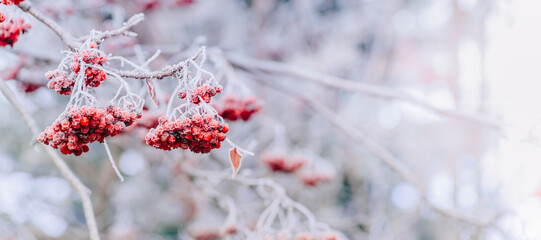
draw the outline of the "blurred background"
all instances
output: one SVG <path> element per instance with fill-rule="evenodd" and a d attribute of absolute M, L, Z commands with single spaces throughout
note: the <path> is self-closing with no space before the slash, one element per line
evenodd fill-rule
<path fill-rule="evenodd" d="M 67 0 L 31 1 L 34 6 L 77 37 L 87 35 L 92 29 L 103 30 L 117 28 L 132 15 L 143 11 L 146 20 L 133 29 L 137 37 L 118 37 L 105 41 L 101 50 L 141 63 L 159 49 L 163 52 L 149 67 L 154 70 L 181 61 L 194 54 L 198 45 L 207 45 L 210 60 L 205 65 L 224 87 L 224 96 L 256 97 L 262 109 L 249 120 L 230 122 L 229 139 L 256 155 L 244 157 L 239 175 L 252 178 L 269 178 L 282 186 L 289 197 L 303 205 L 343 239 L 541 239 L 541 125 L 540 91 L 541 63 L 541 1 L 535 0 L 128 0 L 89 1 Z M 133 128 L 121 136 L 108 140 L 113 156 L 126 180 L 122 182 L 115 176 L 102 144 L 92 144 L 89 152 L 80 157 L 68 156 L 63 157 L 83 183 L 89 187 L 100 232 L 105 239 L 251 239 L 239 233 L 228 236 L 211 235 L 230 223 L 257 231 L 255 224 L 269 202 L 263 198 L 258 198 L 251 187 L 232 181 L 216 182 L 184 172 L 185 163 L 207 174 L 230 172 L 228 145 L 207 154 L 195 154 L 182 150 L 166 152 L 149 147 L 144 142 L 145 128 Z M 31 144 L 32 136 L 18 113 L 2 95 L 0 109 L 0 239 L 89 239 L 80 198 L 39 147 Z M 57 67 L 62 59 L 65 46 L 51 30 L 16 8 L 4 6 L 2 10 L 31 22 L 33 28 L 12 47 L 0 48 L 0 73 L 43 130 L 61 114 L 69 99 L 47 89 L 44 73 Z M 160 115 L 175 83 L 169 77 L 155 82 L 159 106 L 153 105 L 143 80 L 128 80 L 133 89 L 147 100 L 148 115 Z M 292 171 L 278 171 L 270 165 L 278 158 L 301 162 L 303 166 Z M 216 198 L 234 201 L 237 216 L 231 221 Z M 344 87 L 329 87 L 340 80 L 376 87 L 375 91 Z M 384 159 L 387 153 L 407 170 L 399 172 Z M 292 237 L 303 231 L 287 225 Z M 324 84 L 314 79 L 324 78 L 334 83 Z M 220 105 L 225 97 L 218 97 L 214 103 Z M 276 236 L 284 226 L 274 226 Z"/>

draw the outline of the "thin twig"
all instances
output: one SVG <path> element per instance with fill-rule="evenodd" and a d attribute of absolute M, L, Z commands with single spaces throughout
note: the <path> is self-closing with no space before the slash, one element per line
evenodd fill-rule
<path fill-rule="evenodd" d="M 128 70 L 121 70 L 111 69 L 110 71 L 115 73 L 122 77 L 126 78 L 141 79 L 145 80 L 150 78 L 153 79 L 160 79 L 171 76 L 176 73 L 182 70 L 185 66 L 188 66 L 189 62 L 197 60 L 200 56 L 204 57 L 206 49 L 203 46 L 194 57 L 191 58 L 173 65 L 166 66 L 159 71 L 145 72 L 132 70 L 126 71 Z"/>
<path fill-rule="evenodd" d="M 51 148 L 40 142 L 40 146 L 45 150 L 46 154 L 50 157 L 65 179 L 67 179 L 76 190 L 82 201 L 83 209 L 91 240 L 98 240 L 100 239 L 95 217 L 93 208 L 90 197 L 90 191 L 71 170 L 63 159 Z M 4 80 L 0 78 L 0 90 L 11 104 L 19 111 L 31 132 L 34 137 L 39 136 L 39 130 L 34 120 L 27 111 L 17 99 L 6 84 Z"/>
<path fill-rule="evenodd" d="M 95 36 L 92 36 L 93 40 L 98 41 L 100 41 L 109 38 L 122 35 L 125 36 L 132 37 L 136 37 L 137 35 L 136 33 L 128 31 L 131 28 L 143 21 L 145 17 L 143 13 L 139 13 L 133 16 L 124 23 L 123 26 L 117 29 L 100 32 Z M 78 39 L 79 41 L 83 42 L 89 38 L 91 37 L 91 35 L 87 35 Z"/>

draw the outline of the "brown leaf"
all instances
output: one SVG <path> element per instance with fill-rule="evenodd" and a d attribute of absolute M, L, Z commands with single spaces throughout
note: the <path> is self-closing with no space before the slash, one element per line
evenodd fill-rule
<path fill-rule="evenodd" d="M 231 164 L 233 168 L 233 175 L 234 177 L 237 173 L 239 168 L 240 168 L 242 156 L 239 154 L 236 148 L 232 148 L 231 150 L 230 148 L 230 156 Z"/>
<path fill-rule="evenodd" d="M 148 87 L 149 94 L 151 97 L 153 101 L 156 106 L 159 106 L 156 96 L 156 92 L 153 81 L 149 78 L 150 79 L 146 79 L 146 83 Z"/>

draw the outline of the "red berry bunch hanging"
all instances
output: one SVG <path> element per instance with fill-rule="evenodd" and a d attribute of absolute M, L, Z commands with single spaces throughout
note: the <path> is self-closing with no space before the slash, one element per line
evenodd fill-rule
<path fill-rule="evenodd" d="M 25 0 L 0 0 L 0 4 L 8 5 L 12 5 L 13 4 L 18 5 Z"/>
<path fill-rule="evenodd" d="M 330 232 L 328 232 L 321 234 L 318 238 L 316 234 L 312 234 L 307 232 L 302 232 L 304 233 L 299 233 L 295 239 L 298 240 L 338 240 L 338 236 L 336 233 Z"/>
<path fill-rule="evenodd" d="M 27 30 L 31 28 L 31 24 L 26 24 L 24 23 L 24 19 L 21 18 L 16 21 L 13 21 L 13 19 L 9 21 L 5 21 L 5 20 L 1 23 L 0 24 L 0 47 L 3 47 L 8 45 L 13 46 L 14 43 L 17 42 L 18 38 L 21 33 L 25 34 Z"/>
<path fill-rule="evenodd" d="M 179 7 L 183 7 L 194 3 L 196 1 L 194 0 L 176 0 L 175 2 L 175 6 Z"/>
<path fill-rule="evenodd" d="M 220 148 L 222 142 L 226 138 L 225 134 L 230 130 L 226 123 L 221 123 L 208 113 L 203 116 L 196 114 L 195 115 L 174 121 L 168 121 L 165 116 L 160 117 L 158 127 L 151 129 L 148 133 L 145 138 L 147 144 L 156 148 L 169 151 L 176 148 L 189 149 L 193 152 L 198 153 L 208 153 L 213 149 Z"/>
<path fill-rule="evenodd" d="M 89 148 L 87 144 L 96 141 L 103 142 L 105 137 L 114 136 L 121 132 L 125 127 L 129 126 L 142 116 L 135 111 L 117 108 L 112 104 L 108 104 L 105 109 L 88 106 L 83 106 L 79 108 L 71 108 L 54 122 L 52 126 L 47 127 L 39 136 L 38 141 L 58 149 L 64 154 L 72 154 L 79 156 L 84 152 L 88 152 Z"/>
<path fill-rule="evenodd" d="M 310 186 L 314 187 L 321 183 L 326 182 L 327 182 L 333 179 L 333 175 L 324 172 L 318 171 L 313 171 L 309 172 L 307 171 L 302 173 L 301 174 L 300 172 L 299 177 L 304 184 Z"/>
<path fill-rule="evenodd" d="M 75 84 L 74 80 L 73 79 L 69 77 L 67 72 L 58 70 L 53 70 L 55 71 L 50 71 L 45 74 L 46 78 L 50 80 L 47 85 L 49 89 L 55 90 L 58 93 L 64 95 L 71 95 L 72 90 Z"/>
<path fill-rule="evenodd" d="M 71 64 L 70 68 L 74 73 L 79 74 L 81 67 L 81 61 L 89 65 L 85 70 L 84 75 L 85 73 L 85 85 L 92 87 L 98 87 L 106 78 L 106 74 L 101 70 L 91 66 L 101 67 L 107 60 L 107 56 L 104 54 L 100 54 L 95 51 L 84 50 L 80 53 L 76 53 Z M 93 49 L 97 48 L 97 43 L 91 43 L 89 48 Z"/>
<path fill-rule="evenodd" d="M 289 157 L 282 154 L 263 153 L 261 157 L 263 162 L 274 172 L 282 172 L 289 173 L 294 172 L 301 167 L 306 163 L 306 159 L 298 157 Z"/>
<path fill-rule="evenodd" d="M 221 93 L 223 89 L 221 85 L 215 86 L 215 87 L 208 84 L 205 84 L 190 91 L 189 98 L 189 99 L 193 104 L 197 104 L 201 103 L 201 99 L 207 103 L 209 103 L 212 97 L 216 95 L 217 93 Z M 178 95 L 179 98 L 183 99 L 187 97 L 187 93 L 184 91 L 180 91 Z"/>
<path fill-rule="evenodd" d="M 249 120 L 253 114 L 257 113 L 261 110 L 261 106 L 255 97 L 241 98 L 231 94 L 226 96 L 223 103 L 223 107 L 215 107 L 220 115 L 226 120 L 235 121 L 241 119 L 245 121 Z"/>

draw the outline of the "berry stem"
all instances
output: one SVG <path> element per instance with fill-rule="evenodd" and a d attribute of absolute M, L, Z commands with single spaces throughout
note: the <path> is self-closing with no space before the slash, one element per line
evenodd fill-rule
<path fill-rule="evenodd" d="M 113 168 L 115 172 L 121 181 L 122 183 L 124 180 L 124 178 L 117 167 L 115 163 L 108 145 L 106 141 L 107 140 L 104 140 L 104 144 L 109 160 L 110 161 Z"/>

